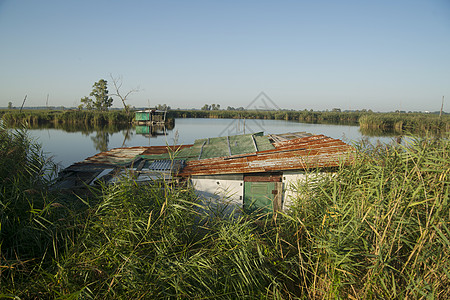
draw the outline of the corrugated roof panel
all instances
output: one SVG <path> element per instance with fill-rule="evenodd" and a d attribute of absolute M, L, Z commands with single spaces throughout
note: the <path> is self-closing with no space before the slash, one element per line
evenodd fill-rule
<path fill-rule="evenodd" d="M 171 171 L 176 173 L 184 166 L 185 162 L 184 160 L 178 160 L 174 161 L 170 160 L 155 160 L 149 165 L 148 169 L 154 171 Z"/>
<path fill-rule="evenodd" d="M 228 141 L 227 137 L 218 137 L 214 138 L 210 138 L 209 140 L 209 144 L 208 142 L 204 145 L 203 150 L 201 157 L 201 159 L 217 157 L 229 156 L 228 145 Z"/>
<path fill-rule="evenodd" d="M 275 148 L 267 136 L 254 136 L 258 149 L 258 151 L 262 151 L 274 149 Z"/>
<path fill-rule="evenodd" d="M 260 134 L 248 134 L 244 135 L 241 135 L 218 137 L 207 139 L 196 140 L 193 147 L 181 150 L 180 156 L 190 160 L 206 159 L 218 157 L 225 157 L 248 153 L 253 153 L 258 151 L 274 149 L 274 147 L 266 136 L 260 136 Z"/>
<path fill-rule="evenodd" d="M 245 153 L 256 152 L 252 137 L 251 135 L 243 135 L 241 136 L 232 136 L 230 137 L 231 145 L 232 148 L 231 155 L 235 155 Z"/>
<path fill-rule="evenodd" d="M 337 139 L 330 138 L 322 135 L 293 139 L 278 143 L 277 147 L 274 149 L 239 155 L 230 157 L 214 158 L 204 160 L 190 161 L 182 171 L 181 176 L 197 175 L 220 174 L 245 173 L 275 171 L 339 166 L 342 163 L 349 163 L 353 158 L 354 148 Z"/>

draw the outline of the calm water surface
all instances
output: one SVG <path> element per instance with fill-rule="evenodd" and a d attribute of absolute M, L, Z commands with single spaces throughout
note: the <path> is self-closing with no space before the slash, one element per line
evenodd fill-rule
<path fill-rule="evenodd" d="M 141 134 L 146 129 L 131 127 L 117 132 L 109 133 L 102 131 L 96 131 L 91 133 L 69 132 L 58 129 L 29 129 L 30 135 L 42 144 L 44 152 L 50 156 L 64 168 L 75 162 L 80 161 L 101 151 L 119 147 L 142 146 L 158 146 L 178 144 L 192 144 L 197 139 L 212 137 L 258 132 L 262 131 L 266 134 L 274 134 L 304 131 L 314 134 L 322 134 L 350 143 L 367 138 L 372 142 L 390 143 L 393 139 L 389 137 L 366 137 L 359 131 L 359 126 L 299 123 L 290 121 L 272 120 L 246 120 L 222 119 L 176 119 L 174 128 L 170 130 L 159 129 L 158 135 Z"/>

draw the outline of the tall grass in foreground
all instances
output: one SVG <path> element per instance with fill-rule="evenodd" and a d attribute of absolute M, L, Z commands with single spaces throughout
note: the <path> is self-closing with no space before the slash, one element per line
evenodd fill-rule
<path fill-rule="evenodd" d="M 5 286 L 14 287 L 15 283 L 21 283 L 30 280 L 30 274 L 34 274 L 37 269 L 51 263 L 51 259 L 58 256 L 60 246 L 58 242 L 66 240 L 67 236 L 61 239 L 61 234 L 67 230 L 58 219 L 61 215 L 61 211 L 54 195 L 48 194 L 47 188 L 56 169 L 55 165 L 44 157 L 40 146 L 29 139 L 25 130 L 7 130 L 2 123 L 0 127 L 0 272 L 0 292 Z M 65 200 L 61 196 L 60 201 Z"/>
<path fill-rule="evenodd" d="M 303 194 L 292 213 L 288 216 L 291 232 L 297 237 L 294 241 L 288 236 L 289 243 L 298 251 L 298 284 L 310 298 L 334 297 L 367 299 L 372 298 L 392 299 L 397 298 L 423 298 L 446 299 L 450 298 L 450 229 L 449 225 L 450 149 L 449 140 L 416 140 L 404 147 L 384 146 L 360 150 L 359 157 L 352 166 L 340 169 L 337 174 L 313 186 L 304 187 Z"/>
<path fill-rule="evenodd" d="M 418 140 L 405 147 L 398 146 L 362 147 L 353 165 L 342 168 L 333 176 L 321 176 L 298 188 L 301 195 L 289 212 L 278 215 L 276 219 L 256 220 L 245 215 L 235 218 L 220 214 L 221 209 L 210 213 L 199 201 L 190 187 L 176 186 L 160 182 L 153 185 L 138 185 L 129 178 L 110 186 L 103 186 L 71 202 L 60 194 L 46 193 L 45 182 L 32 185 L 37 192 L 25 192 L 31 187 L 25 184 L 41 173 L 30 172 L 25 175 L 2 173 L 2 191 L 8 191 L 9 207 L 19 202 L 21 209 L 2 210 L 1 225 L 0 297 L 82 299 L 117 299 L 204 298 L 237 299 L 273 298 L 280 299 L 303 298 L 321 299 L 338 298 L 374 299 L 385 298 L 429 298 L 444 299 L 450 297 L 449 251 L 450 241 L 449 219 L 450 147 L 448 140 Z"/>

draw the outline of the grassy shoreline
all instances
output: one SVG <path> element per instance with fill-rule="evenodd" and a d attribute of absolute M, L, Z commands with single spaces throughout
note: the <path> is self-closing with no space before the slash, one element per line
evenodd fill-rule
<path fill-rule="evenodd" d="M 0 297 L 82 299 L 161 298 L 274 298 L 279 299 L 302 298 L 318 299 L 329 298 L 415 298 L 429 298 L 444 299 L 449 297 L 450 235 L 449 197 L 450 191 L 450 141 L 446 139 L 416 139 L 406 146 L 360 145 L 355 164 L 339 169 L 335 175 L 297 187 L 299 196 L 293 208 L 284 214 L 279 214 L 277 220 L 258 221 L 244 214 L 236 220 L 221 214 L 220 210 L 203 207 L 189 186 L 172 186 L 164 184 L 153 186 L 140 186 L 126 180 L 117 185 L 98 187 L 89 194 L 74 195 L 51 191 L 45 175 L 52 171 L 52 163 L 44 158 L 39 146 L 31 143 L 24 131 L 6 130 L 3 126 L 0 130 L 0 188 L 2 209 L 0 213 Z"/>
<path fill-rule="evenodd" d="M 133 118 L 133 114 L 127 114 L 122 111 L 110 111 L 104 112 L 100 111 L 74 110 L 68 110 L 64 111 L 60 110 L 25 110 L 21 112 L 18 110 L 1 110 L 0 115 L 6 124 L 13 125 L 22 124 L 26 122 L 32 126 L 34 125 L 55 124 L 80 124 L 95 125 L 118 124 L 126 124 L 132 122 Z"/>
<path fill-rule="evenodd" d="M 332 111 L 328 112 L 302 111 L 270 111 L 252 110 L 244 111 L 222 110 L 169 110 L 167 117 L 171 119 L 178 118 L 235 118 L 281 120 L 314 123 L 359 125 L 361 130 L 369 134 L 379 132 L 401 135 L 407 133 L 419 134 L 424 135 L 428 133 L 433 134 L 444 135 L 450 131 L 450 115 L 439 116 L 435 114 L 415 113 L 381 113 L 357 112 L 344 112 Z M 32 126 L 51 124 L 76 124 L 97 125 L 128 124 L 132 122 L 134 118 L 134 113 L 127 114 L 122 111 L 111 111 L 105 112 L 70 110 L 66 111 L 56 110 L 28 110 L 21 113 L 17 110 L 0 110 L 0 115 L 7 124 L 19 124 L 26 122 Z"/>

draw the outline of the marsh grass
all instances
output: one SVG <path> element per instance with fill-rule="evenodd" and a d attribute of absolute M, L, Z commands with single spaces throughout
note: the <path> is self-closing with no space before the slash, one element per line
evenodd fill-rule
<path fill-rule="evenodd" d="M 56 125 L 65 124 L 71 124 L 78 125 L 82 124 L 91 126 L 119 124 L 129 124 L 133 119 L 134 115 L 121 111 L 114 110 L 110 111 L 69 110 L 61 111 L 63 110 L 25 110 L 21 112 L 18 110 L 2 110 L 0 114 L 5 123 L 9 125 L 14 125 L 26 123 L 31 126 L 52 124 Z"/>
<path fill-rule="evenodd" d="M 374 113 L 370 114 L 363 114 L 359 119 L 360 128 L 365 132 L 372 130 L 392 131 L 398 134 L 405 133 L 413 133 L 423 135 L 425 133 L 442 134 L 444 135 L 450 131 L 450 116 L 446 115 L 440 116 L 436 114 L 412 113 Z"/>
<path fill-rule="evenodd" d="M 203 205 L 189 186 L 156 181 L 151 185 L 139 185 L 127 178 L 113 185 L 95 187 L 90 194 L 73 198 L 69 195 L 53 194 L 46 189 L 48 183 L 41 177 L 47 161 L 38 159 L 39 164 L 24 158 L 41 157 L 27 141 L 26 133 L 1 132 L 5 137 L 2 141 L 2 163 L 16 165 L 15 172 L 2 171 L 2 189 L 0 291 L 1 297 L 80 299 L 125 299 L 195 298 L 244 299 L 267 298 L 283 299 L 306 298 L 314 299 L 347 298 L 362 299 L 399 298 L 449 298 L 449 181 L 450 172 L 449 141 L 444 139 L 417 139 L 404 146 L 362 145 L 352 166 L 340 168 L 333 176 L 318 176 L 312 172 L 308 185 L 298 185 L 300 196 L 288 212 L 278 214 L 277 218 L 256 218 L 247 215 L 225 214 Z"/>
<path fill-rule="evenodd" d="M 290 225 L 298 238 L 296 242 L 301 264 L 301 271 L 305 276 L 306 291 L 310 297 L 377 298 L 426 298 L 445 299 L 450 296 L 448 287 L 450 283 L 449 264 L 449 191 L 450 149 L 448 140 L 415 140 L 404 146 L 381 146 L 359 152 L 359 157 L 351 167 L 340 169 L 335 176 L 325 178 L 323 182 L 305 191 L 306 195 L 288 217 Z"/>

